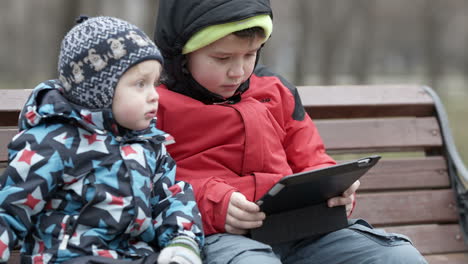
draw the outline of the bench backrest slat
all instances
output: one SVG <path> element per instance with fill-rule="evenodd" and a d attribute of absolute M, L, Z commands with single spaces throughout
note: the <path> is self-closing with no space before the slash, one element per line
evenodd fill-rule
<path fill-rule="evenodd" d="M 355 118 L 362 117 L 401 116 L 433 116 L 434 106 L 431 96 L 423 91 L 420 86 L 412 85 L 379 85 L 377 90 L 375 86 L 369 86 L 361 85 L 359 86 L 316 86 L 310 87 L 306 86 L 298 87 L 298 90 L 306 110 L 313 119 L 318 118 L 344 118 L 351 117 Z"/>
<path fill-rule="evenodd" d="M 5 90 L 0 89 L 0 115 L 1 113 L 0 122 L 0 126 L 18 126 L 18 115 L 32 90 L 28 89 L 27 90 L 19 89 L 3 89 Z"/>
<path fill-rule="evenodd" d="M 439 127 L 436 118 L 432 117 L 415 118 L 409 117 L 403 118 L 391 118 L 347 119 L 317 120 L 315 123 L 323 139 L 326 146 L 329 151 L 339 150 L 380 149 L 400 149 L 403 151 L 406 149 L 420 149 L 442 147 L 442 141 L 440 136 Z"/>
<path fill-rule="evenodd" d="M 402 190 L 438 188 L 450 188 L 450 182 L 447 174 L 446 163 L 445 159 L 440 156 L 434 156 L 432 157 L 417 157 L 405 159 L 383 159 L 372 169 L 362 177 L 361 181 L 360 192 L 367 191 Z"/>
<path fill-rule="evenodd" d="M 454 197 L 450 189 L 444 189 L 440 190 L 410 191 L 391 192 L 365 193 L 359 196 L 359 206 L 356 207 L 355 214 L 369 221 L 375 225 L 392 225 L 417 224 L 439 222 L 454 222 L 458 219 Z"/>
<path fill-rule="evenodd" d="M 5 90 L 0 89 L 0 101 L 1 99 L 0 108 L 0 112 L 16 112 L 21 109 L 32 90 L 16 89 L 17 90 L 11 89 L 3 89 Z"/>
<path fill-rule="evenodd" d="M 7 161 L 8 157 L 8 153 L 7 146 L 13 137 L 13 136 L 17 134 L 18 130 L 16 127 L 9 127 L 3 128 L 5 127 L 0 127 L 0 162 L 5 161 Z"/>

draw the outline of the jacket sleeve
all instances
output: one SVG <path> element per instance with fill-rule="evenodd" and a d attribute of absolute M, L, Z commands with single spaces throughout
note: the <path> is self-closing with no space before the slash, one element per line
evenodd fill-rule
<path fill-rule="evenodd" d="M 8 260 L 11 251 L 18 242 L 25 238 L 28 233 L 33 227 L 32 218 L 43 210 L 46 204 L 49 194 L 53 192 L 58 183 L 59 175 L 61 175 L 63 170 L 63 163 L 58 153 L 48 146 L 47 142 L 38 143 L 36 137 L 26 131 L 16 136 L 14 140 L 8 145 L 9 153 L 9 164 L 1 176 L 0 181 L 0 245 L 0 262 Z M 38 132 L 36 135 L 40 137 Z"/>
<path fill-rule="evenodd" d="M 241 192 L 250 200 L 258 200 L 262 194 L 267 192 L 283 175 L 279 174 L 260 172 L 256 172 L 246 175 L 233 175 L 229 177 L 225 177 L 217 176 L 216 173 L 234 173 L 221 168 L 215 168 L 207 169 L 208 166 L 203 166 L 196 163 L 189 159 L 184 159 L 177 162 L 178 164 L 177 175 L 178 179 L 189 182 L 195 190 L 195 197 L 201 213 L 203 222 L 203 227 L 206 235 L 225 232 L 225 222 L 230 198 L 233 192 L 237 191 Z M 215 166 L 223 166 L 219 164 Z"/>
<path fill-rule="evenodd" d="M 279 76 L 279 79 L 284 87 L 291 92 L 289 96 L 282 96 L 284 99 L 283 106 L 285 119 L 286 135 L 284 144 L 290 166 L 295 173 L 305 171 L 336 165 L 336 161 L 329 156 L 326 152 L 325 146 L 317 128 L 312 120 L 305 111 L 300 98 L 296 87 Z M 356 196 L 354 195 L 351 212 L 348 216 L 349 218 L 356 205 Z"/>
<path fill-rule="evenodd" d="M 264 74 L 276 76 L 276 80 L 270 85 L 276 85 L 281 99 L 281 103 L 272 107 L 274 112 L 282 114 L 276 114 L 278 121 L 283 124 L 286 134 L 283 144 L 286 154 L 288 158 L 288 162 L 294 173 L 330 166 L 336 163 L 326 152 L 325 146 L 316 126 L 305 110 L 301 100 L 300 96 L 296 87 L 281 76 L 271 72 L 265 67 L 259 67 L 259 71 Z"/>
<path fill-rule="evenodd" d="M 201 216 L 195 201 L 193 190 L 190 184 L 182 181 L 175 181 L 175 176 L 176 166 L 174 161 L 167 153 L 163 145 L 160 152 L 161 156 L 158 160 L 155 177 L 153 181 L 153 196 L 151 200 L 153 211 L 154 226 L 158 237 L 158 244 L 160 248 L 164 248 L 172 239 L 178 236 L 188 236 L 196 241 L 201 248 L 204 243 L 204 237 Z"/>

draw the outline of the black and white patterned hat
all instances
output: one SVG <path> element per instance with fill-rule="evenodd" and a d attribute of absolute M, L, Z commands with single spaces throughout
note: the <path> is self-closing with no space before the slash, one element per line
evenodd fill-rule
<path fill-rule="evenodd" d="M 121 76 L 132 66 L 145 60 L 154 59 L 163 63 L 163 59 L 159 50 L 148 36 L 137 27 L 123 20 L 111 17 L 98 17 L 90 18 L 84 17 L 67 33 L 62 42 L 58 65 L 59 79 L 62 83 L 64 88 L 64 96 L 73 103 L 92 109 L 102 109 L 111 107 L 115 88 Z"/>

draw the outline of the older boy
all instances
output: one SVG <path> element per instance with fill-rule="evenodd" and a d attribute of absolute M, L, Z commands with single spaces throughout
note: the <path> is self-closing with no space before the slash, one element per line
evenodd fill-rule
<path fill-rule="evenodd" d="M 166 62 L 167 77 L 158 89 L 160 96 L 159 127 L 173 135 L 178 143 L 167 148 L 178 164 L 177 178 L 193 184 L 207 236 L 205 250 L 207 263 L 424 263 L 424 259 L 405 236 L 383 233 L 372 228 L 362 220 L 350 222 L 350 226 L 319 238 L 312 238 L 275 245 L 273 248 L 244 236 L 251 229 L 261 226 L 265 215 L 253 201 L 257 200 L 278 180 L 288 174 L 336 164 L 326 153 L 321 139 L 312 121 L 305 113 L 295 87 L 280 77 L 269 72 L 266 68 L 256 65 L 261 47 L 271 34 L 272 26 L 270 2 L 266 0 L 161 0 L 155 34 L 155 41 L 161 49 Z M 352 210 L 355 192 L 359 185 L 357 181 L 340 197 L 331 198 L 328 202 L 329 206 L 345 205 L 349 215 Z"/>
<path fill-rule="evenodd" d="M 22 263 L 161 263 L 201 264 L 199 248 L 204 243 L 200 216 L 189 184 L 175 181 L 175 163 L 166 151 L 164 144 L 169 142 L 167 135 L 154 127 L 159 96 L 154 89 L 155 83 L 159 83 L 163 60 L 157 47 L 141 30 L 125 21 L 110 17 L 83 18 L 63 39 L 59 60 L 59 80 L 45 82 L 36 87 L 27 102 L 21 115 L 19 124 L 20 132 L 9 145 L 9 165 L 0 178 L 0 262 L 8 261 L 11 249 L 20 241 L 24 241 L 21 247 Z"/>

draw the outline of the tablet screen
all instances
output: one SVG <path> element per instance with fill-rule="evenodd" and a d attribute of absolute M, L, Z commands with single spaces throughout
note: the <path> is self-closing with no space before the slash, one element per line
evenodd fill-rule
<path fill-rule="evenodd" d="M 310 171 L 303 172 L 286 176 L 277 183 L 260 199 L 256 202 L 267 215 L 296 209 L 325 202 L 330 198 L 339 196 L 357 180 L 376 164 L 381 156 L 372 156 L 328 167 Z"/>

